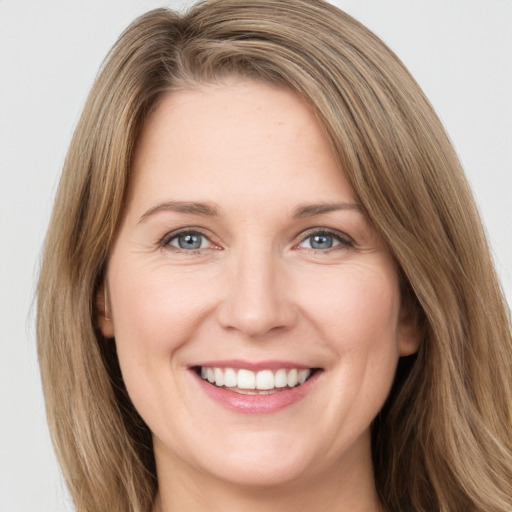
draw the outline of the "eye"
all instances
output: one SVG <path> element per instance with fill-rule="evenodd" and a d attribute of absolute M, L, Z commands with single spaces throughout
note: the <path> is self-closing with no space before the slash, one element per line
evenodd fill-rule
<path fill-rule="evenodd" d="M 302 248 L 320 251 L 327 251 L 343 244 L 346 247 L 351 247 L 353 244 L 348 238 L 340 233 L 322 230 L 323 231 L 317 231 L 308 234 L 298 246 Z"/>
<path fill-rule="evenodd" d="M 199 232 L 193 231 L 183 231 L 183 232 L 168 235 L 162 242 L 162 246 L 170 246 L 182 250 L 189 251 L 205 249 L 211 246 L 211 243 L 206 236 Z"/>

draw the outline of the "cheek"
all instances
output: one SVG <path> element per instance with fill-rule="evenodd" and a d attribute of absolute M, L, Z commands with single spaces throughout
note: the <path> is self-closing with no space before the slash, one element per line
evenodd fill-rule
<path fill-rule="evenodd" d="M 385 349 L 397 350 L 398 321 L 400 308 L 400 296 L 398 282 L 394 272 L 378 267 L 378 272 L 368 268 L 347 267 L 342 271 L 313 281 L 314 287 L 309 286 L 303 293 L 304 301 L 308 301 L 309 306 L 305 308 L 309 313 L 310 318 L 332 343 L 338 352 L 342 352 L 347 354 Z"/>
<path fill-rule="evenodd" d="M 312 312 L 316 319 L 316 326 L 322 329 L 323 339 L 328 341 L 332 355 L 332 365 L 327 369 L 332 371 L 332 392 L 326 408 L 333 424 L 357 434 L 367 428 L 381 409 L 389 393 L 394 377 L 399 356 L 398 345 L 398 322 L 400 306 L 400 297 L 398 283 L 393 272 L 359 272 L 345 273 L 344 278 L 336 281 L 336 287 L 330 288 L 330 292 L 322 295 L 322 300 L 317 301 Z"/>
<path fill-rule="evenodd" d="M 371 273 L 367 279 L 361 279 L 352 283 L 351 292 L 341 295 L 339 316 L 344 318 L 344 323 L 338 327 L 339 350 L 344 352 L 347 365 L 352 365 L 353 369 L 345 373 L 351 377 L 351 381 L 344 384 L 353 387 L 358 399 L 373 405 L 375 414 L 386 398 L 393 380 L 399 355 L 398 342 L 398 322 L 400 306 L 400 297 L 398 283 L 393 274 L 382 273 L 377 275 Z"/>
<path fill-rule="evenodd" d="M 123 275 L 112 273 L 112 288 L 117 294 L 111 298 L 115 308 L 113 312 L 115 336 L 118 344 L 149 356 L 165 356 L 179 348 L 193 332 L 203 313 L 207 308 L 203 299 L 206 295 L 197 289 L 197 282 L 185 271 L 173 271 L 161 267 L 152 269 L 145 268 L 136 270 L 130 275 L 130 279 L 123 279 Z"/>
<path fill-rule="evenodd" d="M 358 267 L 348 267 L 335 278 L 331 275 L 330 286 L 317 279 L 314 292 L 310 289 L 308 294 L 304 294 L 305 298 L 315 296 L 318 300 L 309 302 L 309 317 L 316 329 L 322 332 L 321 340 L 327 340 L 332 356 L 329 368 L 336 374 L 331 403 L 333 416 L 351 410 L 352 421 L 366 423 L 372 420 L 385 401 L 393 380 L 399 356 L 398 341 L 398 323 L 400 308 L 400 295 L 398 281 L 394 272 L 380 265 L 376 270 Z M 339 407 L 339 400 L 350 405 L 347 409 Z"/>
<path fill-rule="evenodd" d="M 140 268 L 125 261 L 113 267 L 109 277 L 109 283 L 112 290 L 112 300 L 115 343 L 123 378 L 130 397 L 142 417 L 152 421 L 165 415 L 166 406 L 171 406 L 173 393 L 177 386 L 176 377 L 183 371 L 182 348 L 194 337 L 208 308 L 205 304 L 204 295 L 199 293 L 196 286 L 190 286 L 192 280 L 186 271 L 173 272 L 164 266 Z"/>

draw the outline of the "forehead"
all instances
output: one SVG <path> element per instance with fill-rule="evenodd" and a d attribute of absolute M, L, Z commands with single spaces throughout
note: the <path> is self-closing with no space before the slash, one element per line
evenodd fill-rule
<path fill-rule="evenodd" d="M 175 91 L 164 96 L 145 123 L 135 151 L 130 196 L 142 197 L 146 201 L 155 196 L 170 194 L 177 200 L 210 200 L 212 195 L 258 197 L 262 202 L 277 197 L 282 201 L 291 194 L 314 194 L 318 200 L 339 200 L 342 193 L 344 200 L 353 200 L 353 193 L 340 169 L 323 128 L 314 112 L 299 95 L 285 88 L 254 81 L 234 80 L 229 83 L 202 86 L 195 89 Z"/>

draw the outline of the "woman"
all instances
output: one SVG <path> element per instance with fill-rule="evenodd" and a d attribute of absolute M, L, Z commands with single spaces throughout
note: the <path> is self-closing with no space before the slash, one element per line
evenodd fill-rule
<path fill-rule="evenodd" d="M 39 351 L 51 429 L 59 459 L 78 510 L 303 510 L 504 511 L 512 509 L 511 329 L 471 193 L 444 130 L 416 83 L 384 44 L 350 17 L 324 2 L 299 0 L 243 2 L 219 0 L 202 3 L 183 16 L 164 10 L 151 11 L 128 28 L 115 45 L 90 94 L 68 154 L 47 239 L 39 286 L 38 317 Z"/>

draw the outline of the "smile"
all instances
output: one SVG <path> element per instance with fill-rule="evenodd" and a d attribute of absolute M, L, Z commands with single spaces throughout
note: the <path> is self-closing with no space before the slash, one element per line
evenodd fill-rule
<path fill-rule="evenodd" d="M 322 368 L 305 366 L 301 364 L 279 361 L 254 362 L 237 360 L 211 361 L 198 364 L 189 368 L 196 381 L 206 396 L 221 406 L 239 414 L 259 415 L 276 413 L 300 402 L 316 388 L 321 376 L 324 372 Z"/>
<path fill-rule="evenodd" d="M 248 369 L 238 369 L 218 367 L 209 367 L 201 366 L 196 370 L 202 379 L 217 387 L 227 389 L 234 392 L 242 394 L 255 394 L 259 395 L 272 394 L 299 386 L 305 383 L 313 373 L 314 369 L 283 368 L 275 370 L 265 369 L 257 371 L 253 371 Z"/>

